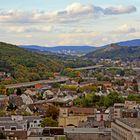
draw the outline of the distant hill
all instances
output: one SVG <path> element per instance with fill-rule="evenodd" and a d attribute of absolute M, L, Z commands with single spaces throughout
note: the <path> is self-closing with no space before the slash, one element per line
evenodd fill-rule
<path fill-rule="evenodd" d="M 23 45 L 19 46 L 19 47 L 27 49 L 33 51 L 44 52 L 48 53 L 50 52 L 58 54 L 74 55 L 84 54 L 88 53 L 97 49 L 96 47 L 88 46 L 61 46 L 51 47 L 47 47 L 32 45 Z"/>
<path fill-rule="evenodd" d="M 127 47 L 136 46 L 140 46 L 140 39 L 137 39 L 133 40 L 125 41 L 117 43 L 118 45 L 123 46 L 129 46 Z"/>
<path fill-rule="evenodd" d="M 131 40 L 119 42 L 113 43 L 118 45 L 121 46 L 126 46 L 131 47 L 136 46 L 140 46 L 140 39 L 133 39 L 135 40 Z M 111 44 L 109 44 L 105 45 L 98 48 L 104 48 L 109 46 Z"/>
<path fill-rule="evenodd" d="M 140 45 L 138 46 L 121 46 L 117 44 L 125 44 L 125 43 L 127 44 L 128 42 L 121 42 L 123 43 L 113 44 L 102 47 L 99 49 L 93 52 L 87 53 L 89 54 L 85 55 L 86 58 L 95 59 L 121 59 L 125 60 L 140 59 Z M 130 41 L 129 44 L 131 44 Z"/>
<path fill-rule="evenodd" d="M 13 80 L 9 82 L 15 83 L 18 82 L 31 81 L 43 79 L 47 79 L 49 77 L 53 76 L 53 72 L 60 71 L 58 70 L 62 69 L 63 65 L 59 60 L 55 60 L 51 58 L 54 56 L 43 55 L 36 53 L 31 52 L 13 45 L 1 42 L 0 43 L 0 72 L 7 72 L 12 74 Z"/>

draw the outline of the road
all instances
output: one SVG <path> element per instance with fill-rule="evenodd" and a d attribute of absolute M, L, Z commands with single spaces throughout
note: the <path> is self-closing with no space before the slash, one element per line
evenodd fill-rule
<path fill-rule="evenodd" d="M 104 66 L 102 65 L 96 65 L 94 66 L 82 67 L 78 68 L 74 68 L 74 70 L 87 70 L 99 68 Z"/>
<path fill-rule="evenodd" d="M 69 78 L 65 77 L 57 77 L 56 79 L 52 80 L 43 80 L 30 82 L 20 83 L 16 84 L 6 85 L 6 88 L 9 89 L 15 88 L 28 87 L 33 86 L 37 84 L 42 84 L 43 83 L 47 84 L 56 83 L 65 82 L 69 80 Z M 77 70 L 89 70 L 103 67 L 104 68 L 125 68 L 123 67 L 106 67 L 102 65 L 95 65 L 97 66 L 92 66 L 77 68 L 74 69 Z M 140 68 L 138 66 L 137 68 L 133 68 L 131 69 L 138 70 L 139 72 Z"/>
<path fill-rule="evenodd" d="M 28 87 L 33 86 L 37 84 L 44 84 L 42 83 L 47 84 L 58 83 L 62 82 L 66 82 L 66 81 L 70 79 L 65 77 L 64 77 L 61 77 L 57 78 L 53 80 L 44 80 L 29 82 L 14 84 L 6 85 L 6 89 L 19 88 L 24 87 Z"/>
<path fill-rule="evenodd" d="M 74 68 L 74 70 L 90 70 L 98 68 L 104 68 L 109 69 L 109 68 L 122 69 L 127 69 L 128 68 L 128 69 L 132 67 L 108 67 L 103 65 L 96 65 L 94 66 L 82 67 L 78 68 Z M 131 69 L 138 71 L 139 69 L 140 71 L 140 67 L 135 67 Z"/>

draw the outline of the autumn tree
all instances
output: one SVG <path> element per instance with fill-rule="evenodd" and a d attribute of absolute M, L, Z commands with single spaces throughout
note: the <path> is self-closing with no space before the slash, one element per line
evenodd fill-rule
<path fill-rule="evenodd" d="M 59 115 L 59 109 L 57 107 L 50 105 L 47 109 L 46 113 L 46 117 L 52 117 L 52 119 L 57 120 L 57 119 Z"/>

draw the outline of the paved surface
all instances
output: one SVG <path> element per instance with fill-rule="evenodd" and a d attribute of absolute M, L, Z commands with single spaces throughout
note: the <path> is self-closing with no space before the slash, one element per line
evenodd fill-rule
<path fill-rule="evenodd" d="M 44 84 L 42 83 L 47 84 L 57 83 L 64 82 L 65 82 L 70 79 L 66 78 L 67 77 L 59 77 L 59 78 L 52 80 L 43 80 L 30 82 L 20 83 L 16 84 L 6 85 L 6 88 L 9 89 L 15 88 L 28 87 L 33 86 L 37 84 Z"/>
<path fill-rule="evenodd" d="M 87 70 L 99 68 L 104 66 L 102 65 L 96 65 L 94 66 L 90 66 L 86 67 L 76 68 L 73 70 Z"/>
<path fill-rule="evenodd" d="M 74 68 L 74 70 L 90 70 L 98 68 L 104 68 L 109 69 L 109 68 L 122 69 L 127 69 L 128 68 L 129 69 L 131 67 L 109 67 L 102 65 L 96 65 L 94 66 L 82 67 L 78 68 Z M 131 69 L 138 71 L 139 69 L 140 71 L 140 67 L 135 67 Z"/>
<path fill-rule="evenodd" d="M 94 134 L 92 133 L 111 133 L 111 129 L 107 128 L 106 129 L 92 128 L 66 128 L 63 130 L 67 133 L 76 133 L 80 134 L 84 133 L 88 134 L 87 133 L 91 134 L 90 133 Z"/>
<path fill-rule="evenodd" d="M 65 82 L 70 79 L 66 77 L 57 77 L 56 79 L 52 80 L 43 80 L 31 82 L 20 83 L 16 84 L 6 85 L 6 88 L 9 89 L 16 88 L 27 87 L 34 86 L 34 85 L 43 83 L 47 84 L 56 83 Z M 77 70 L 90 70 L 103 67 L 104 68 L 119 68 L 124 69 L 124 67 L 106 67 L 102 65 L 95 65 L 97 66 L 92 66 L 77 68 L 74 69 Z M 140 69 L 140 67 L 135 67 L 137 68 L 131 68 L 137 71 L 139 71 Z"/>

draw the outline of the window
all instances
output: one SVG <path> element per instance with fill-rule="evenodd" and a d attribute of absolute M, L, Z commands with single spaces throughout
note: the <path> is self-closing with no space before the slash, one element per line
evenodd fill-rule
<path fill-rule="evenodd" d="M 12 125 L 11 130 L 16 130 L 16 128 L 17 127 L 13 126 Z"/>
<path fill-rule="evenodd" d="M 37 123 L 36 119 L 34 122 L 35 123 Z"/>
<path fill-rule="evenodd" d="M 4 128 L 6 127 L 2 126 L 1 125 L 0 130 L 4 131 L 6 129 Z"/>

